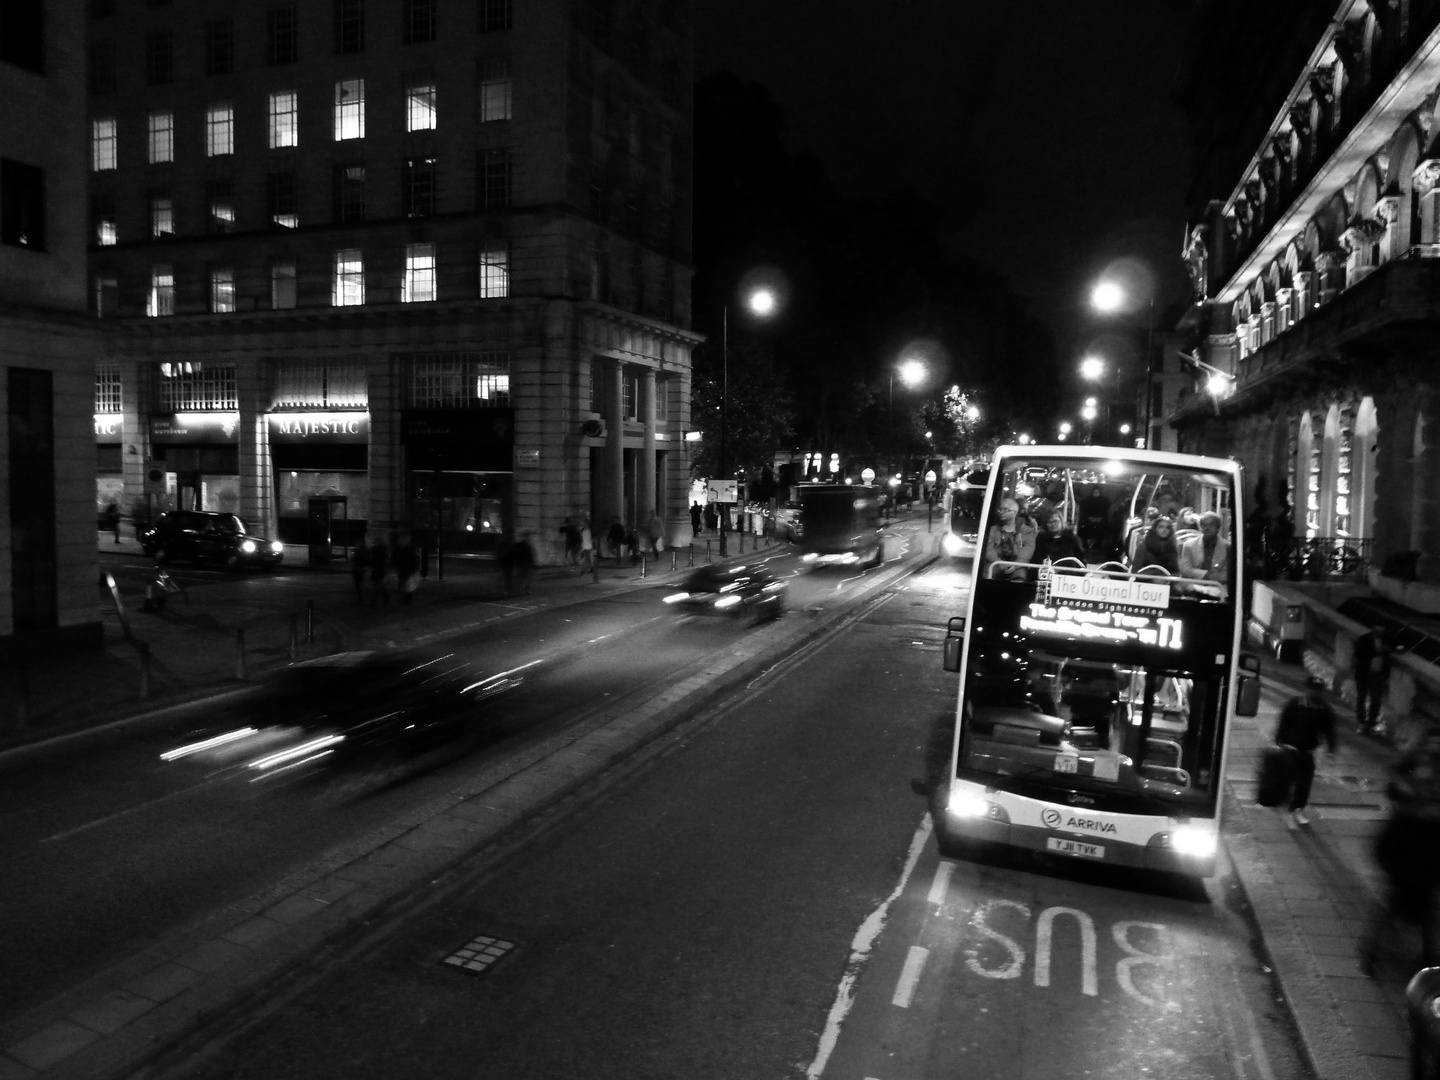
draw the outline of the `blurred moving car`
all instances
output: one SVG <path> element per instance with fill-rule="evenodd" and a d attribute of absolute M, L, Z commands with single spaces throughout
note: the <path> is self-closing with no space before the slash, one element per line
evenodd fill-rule
<path fill-rule="evenodd" d="M 773 519 L 773 530 L 775 538 L 796 543 L 803 535 L 801 508 L 799 502 L 786 502 L 777 506 Z"/>
<path fill-rule="evenodd" d="M 787 585 L 760 563 L 726 565 L 715 563 L 698 566 L 680 586 L 679 590 L 664 597 L 664 602 L 675 607 L 683 613 L 719 616 L 758 622 L 766 618 L 778 618 L 783 612 Z"/>
<path fill-rule="evenodd" d="M 153 526 L 141 532 L 139 539 L 143 551 L 161 565 L 177 560 L 216 564 L 232 570 L 247 566 L 273 567 L 282 563 L 284 551 L 282 542 L 250 533 L 242 520 L 233 514 L 201 511 L 171 511 L 161 515 Z"/>
<path fill-rule="evenodd" d="M 209 765 L 235 764 L 255 776 L 278 775 L 321 764 L 343 766 L 355 760 L 408 758 L 456 740 L 489 731 L 494 701 L 521 685 L 520 669 L 487 675 L 452 654 L 438 656 L 410 650 L 345 652 L 289 666 L 275 673 L 244 707 L 259 723 L 196 739 L 160 755 L 170 761 L 201 754 Z"/>

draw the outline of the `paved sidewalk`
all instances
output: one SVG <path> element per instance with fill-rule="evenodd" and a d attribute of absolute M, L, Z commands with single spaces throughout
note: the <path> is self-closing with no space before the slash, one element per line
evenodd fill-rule
<path fill-rule="evenodd" d="M 1259 717 L 1239 720 L 1232 731 L 1223 837 L 1311 1061 L 1320 1080 L 1403 1080 L 1408 1077 L 1409 1038 L 1404 1006 L 1404 986 L 1419 965 L 1419 929 L 1402 925 L 1383 947 L 1374 979 L 1361 973 L 1359 942 L 1382 903 L 1383 877 L 1370 852 L 1389 810 L 1385 792 L 1389 766 L 1399 751 L 1355 732 L 1353 706 L 1335 696 L 1330 699 L 1339 721 L 1339 747 L 1333 758 L 1322 750 L 1316 752 L 1317 771 L 1309 811 L 1311 825 L 1289 829 L 1281 812 L 1255 804 L 1258 754 L 1270 743 L 1283 702 L 1303 689 L 1305 669 L 1267 660 L 1263 676 L 1264 693 Z"/>

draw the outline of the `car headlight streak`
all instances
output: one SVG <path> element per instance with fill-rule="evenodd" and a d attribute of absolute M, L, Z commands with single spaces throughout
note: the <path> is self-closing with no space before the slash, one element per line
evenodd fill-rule
<path fill-rule="evenodd" d="M 205 740 L 175 748 L 159 755 L 162 761 L 172 761 L 224 745 L 257 734 L 259 729 L 248 727 L 224 733 Z"/>
<path fill-rule="evenodd" d="M 317 756 L 321 756 L 320 751 L 327 753 L 333 752 L 333 747 L 345 741 L 345 736 L 336 734 L 317 738 L 276 753 L 260 758 L 248 764 L 250 768 L 263 771 L 289 763 L 299 763 L 297 759 L 309 760 Z"/>

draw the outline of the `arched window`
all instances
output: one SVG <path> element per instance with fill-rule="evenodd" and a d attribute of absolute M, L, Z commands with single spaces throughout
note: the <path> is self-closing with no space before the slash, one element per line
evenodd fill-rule
<path fill-rule="evenodd" d="M 1340 450 L 1342 443 L 1340 428 L 1340 411 L 1338 405 L 1331 405 L 1326 413 L 1323 430 L 1323 438 L 1318 447 L 1318 456 L 1312 448 L 1312 457 L 1316 459 L 1315 477 L 1317 481 L 1313 499 L 1315 531 L 1313 535 L 1332 536 L 1337 534 L 1337 491 L 1339 483 Z"/>
<path fill-rule="evenodd" d="M 1373 397 L 1364 397 L 1355 413 L 1351 443 L 1349 496 L 1350 506 L 1350 534 L 1359 538 L 1374 538 L 1375 454 L 1378 441 L 1377 413 Z"/>
<path fill-rule="evenodd" d="M 1312 415 L 1308 410 L 1301 417 L 1297 439 L 1295 462 L 1297 474 L 1293 497 L 1295 502 L 1297 531 L 1308 537 L 1317 536 L 1319 504 L 1320 462 L 1323 451 L 1323 440 L 1315 437 Z"/>

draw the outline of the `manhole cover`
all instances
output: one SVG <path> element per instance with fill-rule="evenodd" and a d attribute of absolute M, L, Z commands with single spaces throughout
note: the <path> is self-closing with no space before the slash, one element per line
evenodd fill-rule
<path fill-rule="evenodd" d="M 514 943 L 483 935 L 472 939 L 456 951 L 444 958 L 443 964 L 450 965 L 472 974 L 479 974 L 487 970 L 516 947 Z"/>

